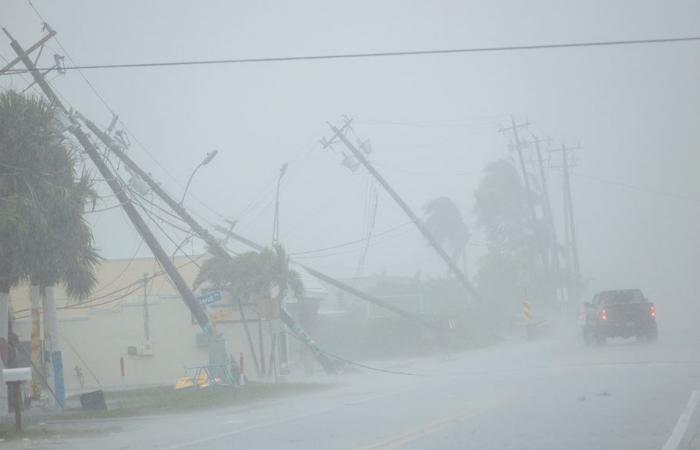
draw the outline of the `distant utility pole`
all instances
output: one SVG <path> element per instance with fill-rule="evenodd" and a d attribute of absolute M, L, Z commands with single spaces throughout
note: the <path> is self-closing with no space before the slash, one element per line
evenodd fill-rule
<path fill-rule="evenodd" d="M 528 173 L 526 169 L 523 153 L 523 145 L 520 139 L 518 131 L 519 128 L 526 128 L 530 125 L 528 122 L 516 124 L 514 117 L 511 115 L 511 126 L 507 128 L 502 128 L 498 131 L 502 133 L 511 132 L 513 136 L 515 149 L 518 155 L 519 163 L 524 184 L 526 191 L 528 204 L 534 233 L 543 264 L 546 270 L 550 268 L 546 250 L 541 238 L 537 232 L 537 226 L 538 220 Z"/>
<path fill-rule="evenodd" d="M 29 56 L 5 28 L 2 29 L 11 41 L 11 46 L 18 56 L 17 61 L 21 61 L 29 71 L 37 84 L 55 107 L 59 109 L 71 122 L 66 130 L 73 134 L 95 165 L 103 178 L 108 184 L 132 223 L 151 250 L 175 286 L 182 299 L 193 315 L 195 319 L 205 333 L 214 336 L 215 332 L 206 314 L 198 303 L 189 287 L 158 241 L 134 206 L 124 189 L 102 158 L 97 148 L 92 142 L 86 133 L 81 129 L 79 124 L 73 121 L 68 110 L 62 103 L 42 75 L 36 68 Z M 1 70 L 8 70 L 8 66 Z"/>
<path fill-rule="evenodd" d="M 574 273 L 578 278 L 581 274 L 577 238 L 574 216 L 574 209 L 572 195 L 571 191 L 570 176 L 571 163 L 569 159 L 569 152 L 580 149 L 580 146 L 574 147 L 567 147 L 564 145 L 559 149 L 548 150 L 551 152 L 562 152 L 563 185 L 565 198 L 565 225 L 569 231 L 568 239 L 570 244 L 572 262 Z"/>
<path fill-rule="evenodd" d="M 341 130 L 329 123 L 329 126 L 335 135 L 329 140 L 321 140 L 325 148 L 329 147 L 335 139 L 340 140 L 353 155 L 382 186 L 386 191 L 409 217 L 430 245 L 446 263 L 453 275 L 457 278 L 467 291 L 477 303 L 481 303 L 481 297 L 457 265 L 427 228 L 422 221 L 384 178 L 372 165 L 362 152 L 356 148 L 354 144 L 345 136 L 344 131 L 350 127 L 351 120 L 347 119 Z"/>
<path fill-rule="evenodd" d="M 540 146 L 541 139 L 535 135 L 534 142 L 539 169 L 541 186 L 542 186 L 544 211 L 550 237 L 552 243 L 551 252 L 553 265 L 558 275 L 560 268 L 559 251 L 557 235 L 553 217 L 547 179 L 544 168 L 544 163 Z"/>

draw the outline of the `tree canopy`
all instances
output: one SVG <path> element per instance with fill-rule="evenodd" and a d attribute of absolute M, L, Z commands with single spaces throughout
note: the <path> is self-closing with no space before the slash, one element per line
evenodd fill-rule
<path fill-rule="evenodd" d="M 523 290 L 527 287 L 529 297 L 544 298 L 548 296 L 549 275 L 543 266 L 538 247 L 538 241 L 545 232 L 544 224 L 538 220 L 533 222 L 528 207 L 528 193 L 514 165 L 505 159 L 490 163 L 486 168 L 486 173 L 475 193 L 475 210 L 477 226 L 484 231 L 489 251 L 479 261 L 477 280 L 480 291 L 487 297 L 498 303 L 513 304 L 526 296 Z M 539 202 L 540 194 L 536 189 L 532 194 L 535 202 Z"/>
<path fill-rule="evenodd" d="M 438 197 L 428 202 L 423 208 L 426 215 L 425 224 L 428 229 L 438 242 L 451 250 L 453 260 L 464 249 L 470 238 L 469 229 L 465 223 L 461 213 L 452 200 L 446 197 Z"/>
<path fill-rule="evenodd" d="M 66 139 L 57 126 L 56 110 L 42 98 L 23 95 L 13 91 L 0 92 L 0 289 L 5 291 L 22 280 L 29 279 L 35 284 L 47 286 L 63 282 L 70 297 L 85 298 L 96 284 L 95 267 L 99 259 L 94 243 L 91 230 L 84 218 L 85 207 L 96 199 L 89 173 L 80 167 L 79 153 L 70 140 Z"/>
<path fill-rule="evenodd" d="M 289 260 L 283 247 L 276 244 L 272 249 L 265 249 L 260 252 L 250 251 L 231 258 L 215 249 L 210 248 L 210 257 L 205 260 L 194 283 L 195 289 L 207 283 L 211 288 L 226 290 L 246 302 L 255 302 L 268 298 L 280 301 L 290 290 L 297 298 L 302 298 L 304 294 L 304 287 L 298 272 L 289 269 Z"/>

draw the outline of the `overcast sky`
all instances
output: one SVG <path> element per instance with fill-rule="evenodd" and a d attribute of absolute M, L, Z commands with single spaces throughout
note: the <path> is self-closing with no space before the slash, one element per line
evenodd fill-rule
<path fill-rule="evenodd" d="M 513 116 L 519 121 L 529 120 L 532 132 L 553 138 L 553 145 L 581 143 L 573 185 L 583 272 L 592 278 L 592 288 L 642 286 L 655 297 L 695 294 L 700 263 L 700 187 L 698 145 L 700 138 L 700 43 L 689 43 L 376 59 L 85 71 L 86 75 L 148 152 L 134 142 L 129 154 L 178 197 L 190 173 L 209 150 L 218 149 L 220 154 L 194 178 L 186 204 L 208 221 L 220 222 L 221 216 L 240 220 L 238 232 L 263 243 L 271 240 L 275 180 L 281 163 L 291 163 L 281 191 L 281 239 L 291 253 L 330 246 L 360 238 L 366 223 L 367 174 L 352 173 L 340 164 L 342 156 L 319 147 L 317 140 L 330 134 L 326 121 L 339 124 L 344 113 L 355 118 L 357 135 L 371 140 L 375 165 L 417 211 L 431 198 L 447 195 L 457 203 L 469 223 L 473 224 L 473 194 L 487 162 L 508 156 L 508 140 L 496 131 Z M 695 1 L 517 1 L 335 2 L 123 1 L 117 2 L 33 0 L 74 60 L 82 64 L 186 60 L 391 51 L 693 36 L 700 35 L 700 4 Z M 411 226 L 383 236 L 369 251 L 365 272 L 442 274 L 444 267 Z M 105 257 L 129 258 L 137 251 L 139 239 L 119 210 L 92 215 L 97 243 Z M 0 0 L 0 20 L 26 48 L 42 35 L 40 21 L 24 0 Z M 69 103 L 105 127 L 112 116 L 75 72 L 53 80 Z M 338 276 L 354 274 L 360 246 L 351 246 L 305 262 Z M 377 233 L 408 221 L 386 194 L 380 192 Z M 552 168 L 549 181 L 554 199 L 561 198 L 561 173 Z M 24 89 L 23 79 L 4 76 L 1 86 Z M 7 38 L 1 36 L 0 56 L 13 56 Z M 642 191 L 585 177 L 594 177 L 640 187 Z M 106 197 L 100 207 L 114 205 L 114 197 Z M 183 235 L 169 230 L 177 242 Z M 472 261 L 482 250 L 474 246 Z M 145 245 L 137 253 L 149 255 Z"/>

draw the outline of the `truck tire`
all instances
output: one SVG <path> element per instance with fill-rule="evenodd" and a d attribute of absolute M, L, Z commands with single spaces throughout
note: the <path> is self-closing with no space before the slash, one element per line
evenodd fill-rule
<path fill-rule="evenodd" d="M 595 343 L 600 346 L 605 344 L 606 342 L 606 337 L 597 333 L 594 334 L 595 339 Z"/>

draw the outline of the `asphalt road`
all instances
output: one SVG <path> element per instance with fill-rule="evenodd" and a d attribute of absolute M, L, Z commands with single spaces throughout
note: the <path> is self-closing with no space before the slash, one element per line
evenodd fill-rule
<path fill-rule="evenodd" d="M 455 355 L 382 363 L 384 367 L 420 373 L 427 376 L 405 376 L 366 372 L 323 379 L 338 385 L 328 391 L 248 406 L 193 414 L 62 424 L 67 429 L 86 430 L 86 435 L 74 435 L 37 444 L 35 448 L 88 449 L 309 449 L 571 449 L 602 450 L 689 449 L 689 440 L 699 428 L 700 414 L 683 414 L 694 391 L 700 390 L 700 334 L 666 334 L 654 345 L 637 344 L 633 341 L 616 341 L 597 348 L 587 348 L 572 335 L 533 342 L 514 340 L 495 347 Z"/>

